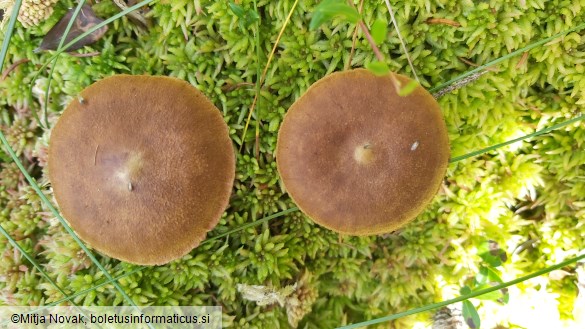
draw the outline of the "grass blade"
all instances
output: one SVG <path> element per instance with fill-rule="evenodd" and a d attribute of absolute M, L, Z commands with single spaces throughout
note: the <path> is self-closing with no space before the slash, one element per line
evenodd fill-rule
<path fill-rule="evenodd" d="M 517 138 L 501 143 L 482 149 L 474 151 L 464 155 L 454 157 L 450 159 L 450 163 L 454 163 L 465 159 L 495 150 L 502 147 L 530 138 L 538 136 L 560 128 L 567 126 L 571 124 L 579 121 L 585 119 L 585 114 L 572 119 L 567 120 L 549 127 L 521 137 Z"/>
<path fill-rule="evenodd" d="M 268 57 L 267 62 L 260 78 L 259 83 L 260 87 L 263 84 L 269 67 L 273 57 L 275 53 L 281 38 L 290 20 L 299 1 L 300 0 L 295 0 L 281 29 L 277 37 L 273 47 Z M 253 113 L 257 102 L 258 101 L 259 93 L 256 93 L 249 111 L 245 126 L 241 138 L 242 143 L 239 148 L 240 152 L 243 148 L 245 138 L 251 119 Z"/>
<path fill-rule="evenodd" d="M 52 280 L 36 260 L 29 255 L 9 234 L 0 224 L 0 231 L 17 250 L 34 266 L 48 282 L 52 285 L 60 292 L 65 296 L 65 300 L 69 300 L 72 298 L 53 280 Z M 73 301 L 72 304 L 76 305 Z"/>
<path fill-rule="evenodd" d="M 0 139 L 8 153 L 12 158 L 31 186 L 39 196 L 43 202 L 55 216 L 67 231 L 83 250 L 97 267 L 101 270 L 108 279 L 112 279 L 111 275 L 95 257 L 93 254 L 77 236 L 50 201 L 41 190 L 34 178 L 32 178 L 23 165 L 8 142 L 3 132 L 0 130 Z M 118 283 L 114 281 L 113 284 L 122 295 L 127 302 L 136 307 L 134 302 L 126 293 Z"/>
<path fill-rule="evenodd" d="M 422 307 L 375 319 L 367 321 L 339 327 L 336 329 L 349 329 L 358 328 L 394 320 L 419 313 L 443 307 L 455 303 L 459 302 L 488 293 L 512 286 L 521 282 L 543 275 L 585 259 L 585 253 L 576 257 L 567 260 L 530 274 L 489 288 L 472 292 L 469 294 L 441 302 L 428 305 Z"/>
<path fill-rule="evenodd" d="M 263 218 L 251 223 L 246 224 L 239 227 L 228 232 L 217 235 L 202 242 L 202 244 L 211 242 L 218 239 L 228 236 L 231 234 L 244 230 L 248 228 L 256 226 L 282 216 L 299 210 L 299 207 L 293 207 L 288 209 Z"/>
<path fill-rule="evenodd" d="M 22 0 L 17 0 L 13 6 L 11 15 L 6 32 L 2 45 L 0 52 L 0 72 L 4 71 L 3 70 L 4 64 L 11 38 L 14 31 L 14 26 L 15 26 L 19 11 L 21 6 Z"/>
<path fill-rule="evenodd" d="M 48 61 L 41 66 L 33 76 L 31 80 L 35 82 L 38 77 L 48 66 L 51 63 L 62 53 L 67 49 L 76 43 L 97 30 L 137 9 L 149 4 L 155 0 L 145 0 L 130 7 L 96 25 L 87 31 L 83 33 L 55 51 L 55 53 L 50 57 Z M 35 118 L 38 122 L 38 116 L 35 111 L 31 109 Z M 33 85 L 31 86 L 31 94 L 32 92 Z"/>
<path fill-rule="evenodd" d="M 430 89 L 429 92 L 433 94 L 465 78 L 474 74 L 482 71 L 489 67 L 493 66 L 515 56 L 519 55 L 523 53 L 569 33 L 572 32 L 581 30 L 585 28 L 585 22 L 572 28 L 558 33 L 546 38 L 540 40 L 496 59 L 458 76 L 441 84 Z"/>
<path fill-rule="evenodd" d="M 48 130 L 49 127 L 48 116 L 47 110 L 48 108 L 50 89 L 51 87 L 52 77 L 54 70 L 57 65 L 59 59 L 60 53 L 54 58 L 48 78 L 47 87 L 45 94 L 45 100 L 43 106 L 43 110 L 45 122 L 45 126 Z M 78 15 L 86 1 L 82 0 L 78 4 L 60 40 L 57 50 L 64 50 L 63 45 Z M 40 122 L 38 126 L 43 127 Z"/>

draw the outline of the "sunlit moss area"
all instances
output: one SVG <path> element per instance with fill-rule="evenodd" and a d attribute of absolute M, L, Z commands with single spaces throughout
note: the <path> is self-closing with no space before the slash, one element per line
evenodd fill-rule
<path fill-rule="evenodd" d="M 579 255 L 585 246 L 585 125 L 582 120 L 551 132 L 449 165 L 445 179 L 431 206 L 414 221 L 394 233 L 365 237 L 342 236 L 319 226 L 297 210 L 281 213 L 295 207 L 280 181 L 274 157 L 278 130 L 287 109 L 312 83 L 334 71 L 362 67 L 376 59 L 367 39 L 358 31 L 353 52 L 354 25 L 337 18 L 309 31 L 315 0 L 256 0 L 258 20 L 245 25 L 225 1 L 191 0 L 157 1 L 144 6 L 136 18 L 124 17 L 109 24 L 107 33 L 97 42 L 48 62 L 54 51 L 34 52 L 45 35 L 76 2 L 58 0 L 50 17 L 30 26 L 17 22 L 0 79 L 0 128 L 25 167 L 52 201 L 51 187 L 47 177 L 47 153 L 50 130 L 67 104 L 91 83 L 118 73 L 174 76 L 190 83 L 212 100 L 225 118 L 236 153 L 236 176 L 231 200 L 218 226 L 207 235 L 211 238 L 275 214 L 273 219 L 200 245 L 187 256 L 163 266 L 139 267 L 96 254 L 99 261 L 113 277 L 128 274 L 117 282 L 137 305 L 222 305 L 224 326 L 236 328 L 332 328 L 373 319 L 459 296 L 461 286 L 470 285 L 482 267 L 481 246 L 492 239 L 508 256 L 498 271 L 505 282 Z M 585 31 L 576 30 L 490 67 L 476 80 L 438 99 L 448 128 L 452 158 L 540 130 L 580 115 L 585 107 Z M 473 69 L 540 40 L 575 27 L 585 22 L 585 1 L 564 0 L 474 1 L 390 0 L 399 29 L 421 84 L 429 90 Z M 111 283 L 94 288 L 106 279 L 33 190 L 4 148 L 0 149 L 0 225 L 68 296 L 91 288 L 73 299 L 78 305 L 122 305 L 128 303 Z M 471 299 L 482 318 L 482 328 L 585 328 L 585 300 L 585 292 L 585 272 L 582 264 L 574 264 L 509 288 L 509 304 L 491 300 Z M 0 234 L 0 305 L 45 305 L 65 298 L 4 236 Z M 396 29 L 389 25 L 387 38 L 379 47 L 392 71 L 414 77 Z M 378 325 L 382 328 L 432 328 L 434 310 Z M 391 22 L 385 1 L 354 1 L 368 27 L 380 16 Z M 122 11 L 112 0 L 89 2 L 99 18 L 106 19 Z M 243 130 L 265 65 L 269 64 L 246 134 Z M 268 301 L 250 297 L 252 287 L 281 296 Z M 254 11 L 254 0 L 234 1 L 245 10 Z M 269 55 L 283 26 L 284 32 L 269 63 Z M 5 24 L 0 39 L 7 38 Z"/>

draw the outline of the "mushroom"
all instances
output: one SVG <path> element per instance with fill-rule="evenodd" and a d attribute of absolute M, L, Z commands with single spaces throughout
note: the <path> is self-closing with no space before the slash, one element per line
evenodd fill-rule
<path fill-rule="evenodd" d="M 349 71 L 334 73 L 316 82 L 289 109 L 283 121 L 278 136 L 276 155 L 277 164 L 282 181 L 289 195 L 302 211 L 320 225 L 337 232 L 350 235 L 370 235 L 388 233 L 397 229 L 415 218 L 433 198 L 439 188 L 446 171 L 450 152 L 447 131 L 438 103 L 425 89 L 419 86 L 408 96 L 398 96 L 390 76 L 377 76 L 363 68 Z M 411 79 L 401 75 L 394 75 L 405 86 Z"/>
<path fill-rule="evenodd" d="M 186 254 L 204 239 L 207 232 L 215 227 L 227 205 L 231 194 L 235 172 L 235 155 L 226 124 L 220 112 L 201 92 L 182 80 L 166 77 L 118 75 L 106 78 L 91 85 L 70 103 L 51 132 L 48 163 L 49 175 L 56 200 L 64 216 L 83 241 L 104 254 L 127 262 L 144 265 L 163 264 Z"/>

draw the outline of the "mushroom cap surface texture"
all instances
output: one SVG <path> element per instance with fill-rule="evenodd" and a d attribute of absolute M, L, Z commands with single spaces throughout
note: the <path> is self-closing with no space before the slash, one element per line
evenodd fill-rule
<path fill-rule="evenodd" d="M 415 218 L 433 198 L 437 192 L 445 175 L 450 153 L 447 129 L 437 101 L 420 85 L 410 95 L 402 97 L 397 94 L 390 76 L 377 76 L 365 69 L 347 71 L 334 73 L 316 82 L 289 108 L 279 131 L 276 154 L 278 169 L 287 192 L 302 211 L 320 225 L 337 232 L 350 235 L 372 235 L 392 232 Z M 395 73 L 396 77 L 404 87 L 411 79 Z"/>
<path fill-rule="evenodd" d="M 82 240 L 104 254 L 127 262 L 144 265 L 163 264 L 187 254 L 205 238 L 207 232 L 215 227 L 227 206 L 232 190 L 235 172 L 235 154 L 226 124 L 219 110 L 198 90 L 184 81 L 171 77 L 115 75 L 96 82 L 81 92 L 79 97 L 70 103 L 51 132 L 49 147 L 49 176 L 57 202 L 64 216 Z"/>

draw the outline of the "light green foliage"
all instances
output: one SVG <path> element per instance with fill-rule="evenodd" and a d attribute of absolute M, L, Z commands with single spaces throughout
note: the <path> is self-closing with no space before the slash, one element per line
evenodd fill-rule
<path fill-rule="evenodd" d="M 515 277 L 541 269 L 578 253 L 585 245 L 585 129 L 582 121 L 550 133 L 450 165 L 445 181 L 433 203 L 413 222 L 397 232 L 376 237 L 344 237 L 316 225 L 298 210 L 199 246 L 187 256 L 163 266 L 145 268 L 118 281 L 135 303 L 146 305 L 223 305 L 224 323 L 236 328 L 288 328 L 287 311 L 279 306 L 261 306 L 243 299 L 236 284 L 269 286 L 278 289 L 295 284 L 307 272 L 312 274 L 297 297 L 306 301 L 296 311 L 313 310 L 300 321 L 299 327 L 328 328 L 383 316 L 442 300 L 444 287 L 437 282 L 439 277 L 448 285 L 460 287 L 482 270 L 482 261 L 477 248 L 486 240 L 496 240 L 511 258 L 500 268 Z M 260 125 L 259 156 L 255 155 L 255 129 L 242 135 L 259 79 L 257 66 L 263 67 L 294 1 L 257 0 L 258 13 L 254 13 L 254 1 L 160 1 L 149 6 L 146 16 L 154 24 L 144 29 L 125 17 L 111 24 L 104 38 L 78 52 L 98 54 L 88 57 L 61 56 L 53 71 L 48 108 L 49 121 L 54 124 L 64 107 L 83 88 L 104 77 L 117 73 L 168 75 L 184 79 L 204 92 L 222 112 L 237 151 L 236 179 L 230 205 L 208 239 L 295 206 L 279 180 L 274 154 L 278 129 L 288 108 L 313 82 L 334 71 L 373 64 L 376 58 L 362 32 L 358 32 L 354 55 L 350 58 L 356 20 L 333 15 L 312 31 L 310 27 L 318 1 L 300 0 L 276 49 L 249 126 Z M 525 135 L 576 116 L 585 104 L 585 65 L 584 31 L 577 31 L 499 64 L 476 81 L 439 99 L 449 133 L 452 157 Z M 422 86 L 429 88 L 522 47 L 585 21 L 585 1 L 440 1 L 392 1 L 400 29 Z M 45 209 L 10 159 L 0 150 L 0 224 L 22 246 L 67 293 L 72 294 L 104 282 L 105 277 Z M 49 132 L 38 128 L 32 112 L 40 113 L 48 83 L 48 69 L 35 75 L 52 53 L 33 53 L 42 37 L 74 1 L 59 2 L 53 16 L 45 23 L 28 30 L 17 24 L 4 68 L 24 59 L 0 84 L 0 127 L 32 176 L 41 184 L 46 182 L 46 145 Z M 64 298 L 2 235 L 0 239 L 0 304 L 47 304 Z M 390 20 L 384 1 L 365 1 L 360 18 L 374 33 L 388 69 L 413 77 L 392 24 L 382 38 L 376 19 Z M 87 305 L 119 305 L 126 302 L 110 283 L 73 299 L 75 303 Z M 570 318 L 576 292 L 573 275 L 550 283 L 549 289 L 560 294 L 559 310 L 563 318 Z M 114 277 L 138 269 L 134 266 L 101 256 L 99 260 Z M 101 1 L 93 9 L 104 19 L 120 11 L 111 1 Z M 393 326 L 411 328 L 416 321 L 429 321 L 430 312 L 394 321 Z M 534 289 L 520 283 L 519 289 Z"/>
<path fill-rule="evenodd" d="M 356 9 L 346 3 L 342 0 L 323 0 L 315 7 L 310 25 L 309 26 L 312 31 L 322 24 L 335 17 L 341 17 L 345 20 L 352 23 L 356 23 L 360 20 L 360 16 Z"/>

